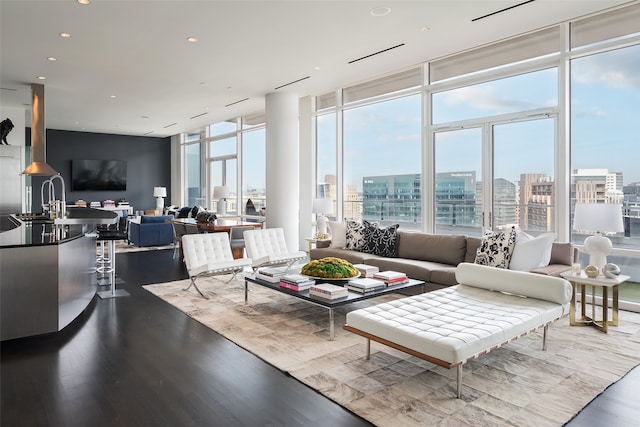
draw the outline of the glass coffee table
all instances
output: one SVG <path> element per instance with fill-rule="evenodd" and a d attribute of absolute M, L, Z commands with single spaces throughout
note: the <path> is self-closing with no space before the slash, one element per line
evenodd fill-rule
<path fill-rule="evenodd" d="M 329 312 L 330 341 L 334 341 L 334 308 L 361 301 L 373 298 L 386 294 L 421 286 L 423 293 L 425 282 L 409 278 L 409 282 L 397 285 L 392 285 L 378 291 L 364 294 L 349 291 L 347 296 L 333 300 L 326 299 L 310 295 L 309 290 L 300 291 L 296 291 L 282 287 L 277 283 L 270 282 L 255 278 L 253 274 L 247 273 L 244 278 L 245 280 L 245 304 L 248 304 L 248 287 L 249 283 L 272 289 L 276 291 L 308 302 L 312 304 L 326 308 Z M 336 283 L 327 279 L 327 283 Z"/>

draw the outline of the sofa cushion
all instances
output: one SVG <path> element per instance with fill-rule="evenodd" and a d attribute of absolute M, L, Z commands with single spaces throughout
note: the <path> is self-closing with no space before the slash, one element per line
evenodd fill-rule
<path fill-rule="evenodd" d="M 443 285 L 452 286 L 458 284 L 455 274 L 457 267 L 453 266 L 444 266 L 440 268 L 431 272 L 431 277 L 430 282 L 437 283 Z"/>
<path fill-rule="evenodd" d="M 435 269 L 442 267 L 442 265 L 419 260 L 399 258 L 376 257 L 364 260 L 365 264 L 378 267 L 380 271 L 385 271 L 390 270 L 405 273 L 408 277 L 429 282 L 431 278 L 431 272 Z"/>
<path fill-rule="evenodd" d="M 514 227 L 509 230 L 494 232 L 493 231 L 487 232 L 483 238 L 480 246 L 477 251 L 475 262 L 476 264 L 507 269 L 509 266 L 516 240 L 516 231 Z"/>
<path fill-rule="evenodd" d="M 341 248 L 345 248 L 347 244 L 346 241 L 346 224 L 343 222 L 333 221 L 329 221 L 328 224 L 330 230 L 331 236 L 331 240 L 330 247 Z"/>
<path fill-rule="evenodd" d="M 466 239 L 466 252 L 464 262 L 474 263 L 476 257 L 477 251 L 480 246 L 482 239 L 477 237 L 473 237 L 467 236 Z"/>
<path fill-rule="evenodd" d="M 366 224 L 373 224 L 365 220 L 361 222 L 353 220 L 347 220 L 346 225 L 346 248 L 352 250 L 360 251 L 364 244 L 364 231 Z"/>
<path fill-rule="evenodd" d="M 543 267 L 548 265 L 551 257 L 552 246 L 556 237 L 556 233 L 544 233 L 535 237 L 521 231 L 517 233 L 516 242 L 511 260 L 508 268 L 513 270 L 524 271 L 530 271 L 534 269 Z"/>
<path fill-rule="evenodd" d="M 456 265 L 464 261 L 466 246 L 465 236 L 459 235 L 444 235 L 430 234 L 418 232 L 399 231 L 397 257 L 429 261 L 446 264 Z"/>
<path fill-rule="evenodd" d="M 379 227 L 366 221 L 362 221 L 365 226 L 363 233 L 364 244 L 360 250 L 363 252 L 388 257 L 395 257 L 396 253 L 397 231 L 399 224 L 395 224 L 384 228 Z"/>
<path fill-rule="evenodd" d="M 364 264 L 366 260 L 379 257 L 377 255 L 369 254 L 357 251 L 340 248 L 334 248 L 330 247 L 320 248 L 315 248 L 310 251 L 310 260 L 320 259 L 326 257 L 335 257 L 343 259 L 353 264 Z"/>
<path fill-rule="evenodd" d="M 552 246 L 550 259 L 549 264 L 562 264 L 570 266 L 572 263 L 576 262 L 575 257 L 575 248 L 573 243 L 562 243 L 554 242 Z"/>

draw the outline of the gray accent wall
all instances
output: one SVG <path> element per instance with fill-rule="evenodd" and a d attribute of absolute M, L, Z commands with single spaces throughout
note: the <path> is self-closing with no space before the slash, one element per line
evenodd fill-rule
<path fill-rule="evenodd" d="M 54 130 L 46 130 L 46 162 L 61 174 L 65 182 L 67 203 L 71 204 L 80 198 L 88 202 L 97 201 L 126 199 L 135 210 L 155 209 L 156 200 L 153 196 L 153 186 L 163 186 L 167 188 L 167 195 L 165 205 L 171 200 L 171 138 L 146 137 Z M 75 192 L 71 191 L 71 159 L 125 160 L 127 164 L 127 191 L 89 191 Z M 32 212 L 41 212 L 40 187 L 47 177 L 33 176 L 32 181 Z M 31 129 L 26 130 L 27 145 L 30 145 Z M 59 182 L 55 182 L 56 196 L 60 187 Z"/>

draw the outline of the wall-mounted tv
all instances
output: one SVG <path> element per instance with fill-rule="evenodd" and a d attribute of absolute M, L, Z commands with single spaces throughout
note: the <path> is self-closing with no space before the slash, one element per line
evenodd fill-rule
<path fill-rule="evenodd" d="M 72 165 L 71 169 L 72 177 L 72 191 L 125 191 L 127 178 L 127 165 L 125 160 L 72 160 Z"/>

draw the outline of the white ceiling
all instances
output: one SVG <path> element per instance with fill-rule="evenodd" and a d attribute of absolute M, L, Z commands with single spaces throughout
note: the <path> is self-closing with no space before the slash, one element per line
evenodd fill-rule
<path fill-rule="evenodd" d="M 163 137 L 194 129 L 218 121 L 263 110 L 265 94 L 276 91 L 289 91 L 301 96 L 318 95 L 432 59 L 629 2 L 610 0 L 512 0 L 330 1 L 292 0 L 288 1 L 146 0 L 92 0 L 88 7 L 73 0 L 0 0 L 0 105 L 26 108 L 27 123 L 30 123 L 31 83 L 45 85 L 46 127 L 52 129 Z M 370 10 L 385 5 L 392 10 L 387 16 L 371 16 Z M 401 44 L 405 45 L 353 63 L 348 62 Z M 525 4 L 473 22 L 477 18 L 521 3 Z M 186 41 L 191 36 L 199 38 L 197 44 Z M 70 32 L 71 38 L 59 37 L 60 32 Z M 280 89 L 275 88 L 308 77 Z"/>

